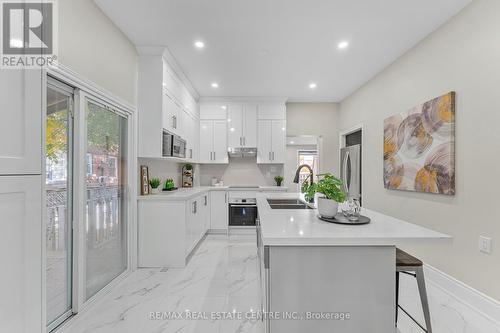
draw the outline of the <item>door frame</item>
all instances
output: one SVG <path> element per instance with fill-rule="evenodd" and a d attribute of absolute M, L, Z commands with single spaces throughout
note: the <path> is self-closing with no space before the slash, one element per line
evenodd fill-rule
<path fill-rule="evenodd" d="M 74 206 L 73 194 L 74 186 L 73 182 L 74 142 L 74 123 L 75 89 L 51 76 L 45 77 L 46 82 L 44 89 L 51 85 L 53 89 L 57 90 L 70 96 L 72 100 L 68 116 L 68 149 L 67 198 L 67 218 L 69 230 L 66 231 L 70 236 L 67 252 L 71 257 L 71 286 L 73 289 L 74 283 L 73 269 L 74 265 L 74 244 L 75 234 L 72 223 L 74 215 L 73 204 Z M 62 314 L 49 325 L 47 325 L 47 330 L 51 331 L 72 316 L 73 312 L 73 292 L 71 292 L 71 298 L 72 304 L 71 309 Z M 45 156 L 45 136 L 47 111 L 46 108 L 46 91 L 43 98 L 44 104 L 44 116 L 43 129 L 44 137 L 43 143 L 44 154 L 41 156 Z M 46 242 L 46 235 L 47 213 L 42 216 L 44 221 L 42 234 L 45 242 L 43 245 L 45 250 Z M 46 180 L 46 164 L 42 162 L 42 185 L 45 186 Z M 46 269 L 42 273 L 44 284 L 43 293 L 46 294 Z M 46 192 L 44 187 L 42 187 L 42 202 L 46 203 Z M 44 265 L 42 267 L 46 268 L 46 254 L 43 258 Z M 46 319 L 46 310 L 44 305 L 45 310 L 43 314 Z M 45 212 L 46 212 L 46 205 L 42 205 Z M 46 295 L 44 301 L 46 306 Z"/>
<path fill-rule="evenodd" d="M 85 142 L 86 138 L 85 117 L 85 98 L 89 98 L 111 107 L 127 117 L 128 138 L 127 143 L 127 185 L 126 189 L 127 211 L 127 266 L 126 270 L 88 300 L 83 299 L 85 295 L 82 276 L 78 274 L 84 273 L 82 265 L 86 265 L 83 258 L 85 244 L 81 240 L 84 235 L 78 228 L 83 228 L 84 217 L 85 187 L 85 158 L 80 158 L 73 163 L 73 229 L 74 233 L 73 240 L 73 314 L 80 314 L 86 311 L 91 305 L 100 300 L 132 271 L 137 269 L 137 153 L 136 139 L 137 135 L 137 110 L 135 106 L 117 96 L 80 75 L 62 64 L 43 70 L 42 81 L 42 124 L 46 123 L 46 100 L 48 75 L 53 78 L 74 88 L 73 151 L 73 156 L 85 156 Z M 46 267 L 46 242 L 45 238 L 46 212 L 44 210 L 42 230 L 42 281 L 43 285 L 42 292 L 42 332 L 48 331 L 46 317 L 46 279 L 45 275 Z M 71 316 L 59 327 L 66 327 L 72 324 Z M 42 138 L 46 137 L 45 124 L 42 129 Z M 45 163 L 42 163 L 42 175 L 45 175 Z M 42 145 L 42 156 L 45 156 L 45 145 Z M 41 177 L 43 187 L 46 177 Z M 45 202 L 45 194 L 42 192 L 43 202 Z"/>

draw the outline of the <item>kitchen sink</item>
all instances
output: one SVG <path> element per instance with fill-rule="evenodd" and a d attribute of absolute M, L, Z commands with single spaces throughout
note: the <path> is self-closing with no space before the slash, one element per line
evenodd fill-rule
<path fill-rule="evenodd" d="M 304 201 L 297 199 L 267 199 L 268 202 L 272 210 L 273 209 L 313 209 L 307 205 Z"/>
<path fill-rule="evenodd" d="M 270 205 L 271 209 L 312 209 L 312 208 L 305 204 L 272 204 Z"/>
<path fill-rule="evenodd" d="M 268 203 L 271 205 L 303 205 L 306 204 L 302 201 L 298 199 L 267 199 Z"/>

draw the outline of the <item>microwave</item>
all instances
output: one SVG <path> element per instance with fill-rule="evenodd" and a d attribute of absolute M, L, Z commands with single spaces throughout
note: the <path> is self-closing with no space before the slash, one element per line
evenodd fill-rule
<path fill-rule="evenodd" d="M 186 141 L 179 136 L 171 133 L 165 130 L 164 129 L 163 134 L 162 157 L 173 157 L 186 158 Z"/>

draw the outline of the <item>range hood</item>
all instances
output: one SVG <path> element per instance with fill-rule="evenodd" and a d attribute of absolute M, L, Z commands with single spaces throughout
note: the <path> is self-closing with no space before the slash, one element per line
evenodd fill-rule
<path fill-rule="evenodd" d="M 257 155 L 257 148 L 237 147 L 239 148 L 229 148 L 228 151 L 228 155 L 229 157 L 250 158 L 255 158 Z"/>

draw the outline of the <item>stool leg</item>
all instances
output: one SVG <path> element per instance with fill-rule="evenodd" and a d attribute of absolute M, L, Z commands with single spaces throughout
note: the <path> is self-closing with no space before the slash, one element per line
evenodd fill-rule
<path fill-rule="evenodd" d="M 400 273 L 398 272 L 396 272 L 396 296 L 395 313 L 395 323 L 397 328 L 398 318 L 398 313 L 399 295 L 399 289 L 400 277 Z"/>
<path fill-rule="evenodd" d="M 423 270 L 423 266 L 419 267 L 418 266 L 415 270 L 419 292 L 421 300 L 423 312 L 426 324 L 427 331 L 428 333 L 432 333 L 430 313 L 428 299 L 426 289 L 424 274 Z"/>

